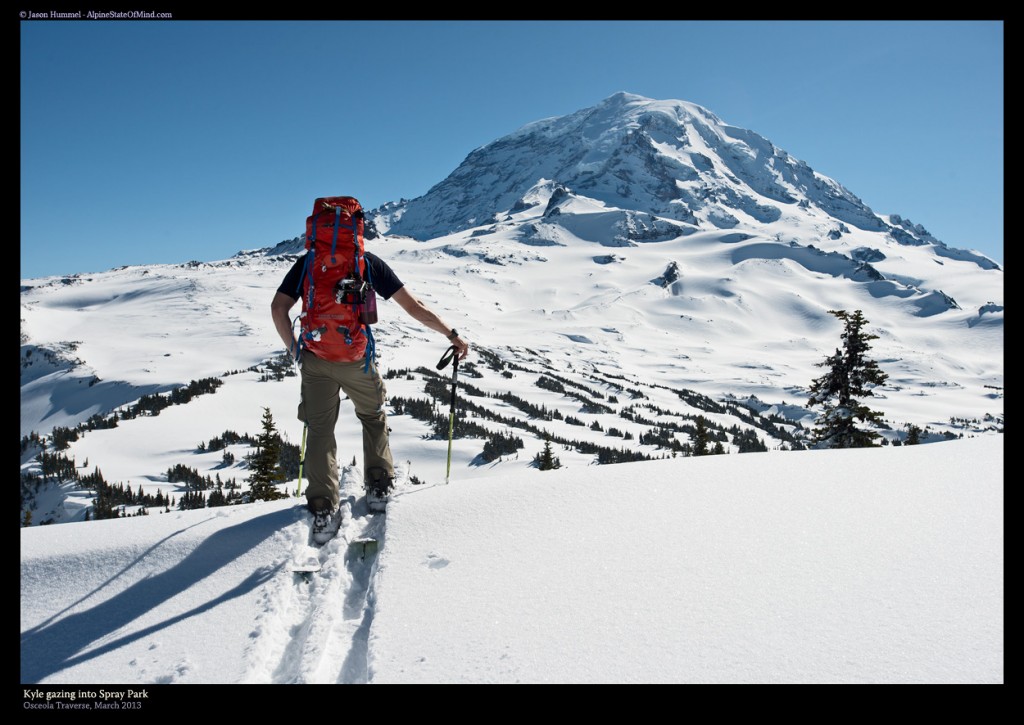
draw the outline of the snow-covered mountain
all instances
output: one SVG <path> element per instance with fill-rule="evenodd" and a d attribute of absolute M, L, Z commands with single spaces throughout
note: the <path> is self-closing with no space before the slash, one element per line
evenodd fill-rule
<path fill-rule="evenodd" d="M 580 464 L 602 460 L 601 448 L 661 457 L 689 443 L 696 416 L 711 421 L 726 452 L 750 450 L 751 436 L 767 449 L 798 446 L 816 411 L 805 408 L 807 387 L 840 341 L 841 326 L 828 310 L 862 310 L 874 334 L 872 353 L 890 380 L 869 403 L 889 421 L 888 440 L 899 440 L 910 423 L 929 429 L 935 438 L 1001 429 L 1003 414 L 1003 269 L 977 252 L 949 248 L 916 223 L 871 211 L 856 196 L 755 133 L 727 125 L 699 105 L 619 94 L 575 114 L 536 122 L 470 153 L 458 169 L 420 198 L 387 204 L 369 213 L 379 234 L 367 246 L 386 259 L 409 288 L 473 343 L 477 352 L 461 374 L 465 416 L 480 426 L 456 451 L 457 463 L 474 476 L 526 466 L 546 436 L 562 442 L 562 462 Z M 219 454 L 197 452 L 195 445 L 225 431 L 257 433 L 260 407 L 269 406 L 293 442 L 302 435 L 294 414 L 299 384 L 274 368 L 282 352 L 269 318 L 269 300 L 303 244 L 300 237 L 224 260 L 138 267 L 22 281 L 22 437 L 79 426 L 193 382 L 215 377 L 221 387 L 159 414 L 87 431 L 69 444 L 68 454 L 103 468 L 105 451 L 137 449 L 133 464 L 103 471 L 107 478 L 175 489 L 163 475 L 168 465 L 188 459 L 203 472 L 227 471 Z M 398 400 L 422 399 L 446 342 L 385 303 L 376 333 L 391 396 Z M 390 412 L 397 455 L 428 457 L 430 426 L 400 406 Z M 515 455 L 483 456 L 481 438 L 498 433 L 523 439 Z M 160 418 L 192 417 L 188 439 L 164 430 Z M 22 463 L 30 471 L 38 448 L 23 440 Z M 53 506 L 55 521 L 82 516 Z M 426 476 L 438 476 L 440 464 L 431 459 Z M 358 194 L 358 189 L 333 189 L 323 194 Z M 338 431 L 358 451 L 351 429 Z M 299 232 L 305 209 L 295 212 Z"/>
<path fill-rule="evenodd" d="M 744 228 L 771 237 L 771 223 L 785 220 L 787 234 L 794 224 L 804 231 L 805 244 L 821 236 L 836 242 L 853 229 L 882 233 L 901 245 L 935 245 L 938 255 L 970 260 L 987 270 L 999 267 L 992 260 L 976 253 L 953 252 L 921 226 L 895 216 L 880 217 L 840 184 L 818 173 L 755 132 L 726 124 L 705 108 L 683 101 L 659 101 L 620 92 L 591 107 L 566 116 L 539 120 L 472 152 L 450 176 L 417 199 L 384 205 L 373 213 L 379 230 L 426 240 L 503 221 L 519 220 L 519 212 L 543 211 L 537 222 L 558 225 L 555 215 L 610 212 L 603 221 L 617 221 L 614 238 L 591 240 L 617 246 L 670 239 L 703 230 Z"/>

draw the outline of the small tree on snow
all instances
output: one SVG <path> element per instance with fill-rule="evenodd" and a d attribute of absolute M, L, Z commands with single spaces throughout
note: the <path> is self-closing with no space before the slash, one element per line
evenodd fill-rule
<path fill-rule="evenodd" d="M 882 414 L 869 408 L 861 402 L 862 398 L 873 396 L 872 389 L 884 383 L 888 377 L 867 354 L 871 341 L 879 336 L 866 333 L 863 328 L 867 322 L 859 309 L 851 314 L 843 310 L 830 310 L 829 313 L 845 323 L 841 337 L 844 345 L 816 366 L 826 368 L 826 373 L 812 382 L 808 404 L 812 406 L 823 406 L 823 411 L 816 420 L 815 441 L 820 447 L 836 448 L 872 447 L 880 434 L 857 426 L 857 421 L 876 424 L 882 422 Z"/>
<path fill-rule="evenodd" d="M 554 456 L 549 438 L 545 438 L 545 444 L 542 452 L 536 455 L 534 461 L 539 470 L 553 470 L 561 467 L 561 463 L 558 457 Z"/>
<path fill-rule="evenodd" d="M 703 417 L 697 417 L 696 422 L 696 430 L 693 437 L 692 452 L 692 456 L 702 456 L 711 454 L 709 448 L 710 436 Z"/>
<path fill-rule="evenodd" d="M 251 466 L 252 472 L 248 478 L 250 486 L 250 500 L 272 500 L 287 497 L 275 487 L 286 479 L 280 465 L 282 442 L 275 425 L 269 408 L 265 408 L 262 421 L 263 429 L 256 442 L 257 449 L 251 458 Z"/>

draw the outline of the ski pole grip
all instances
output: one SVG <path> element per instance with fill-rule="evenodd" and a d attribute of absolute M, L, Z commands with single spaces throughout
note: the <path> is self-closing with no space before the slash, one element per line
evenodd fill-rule
<path fill-rule="evenodd" d="M 436 366 L 436 369 L 441 370 L 445 368 L 452 361 L 457 349 L 454 345 L 448 348 L 439 361 Z"/>

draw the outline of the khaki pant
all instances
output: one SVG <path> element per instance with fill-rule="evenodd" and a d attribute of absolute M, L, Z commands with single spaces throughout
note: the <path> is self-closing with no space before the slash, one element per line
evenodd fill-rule
<path fill-rule="evenodd" d="M 340 501 L 336 439 L 334 431 L 338 418 L 341 401 L 339 391 L 343 391 L 353 402 L 356 415 L 362 425 L 364 479 L 368 480 L 374 468 L 383 469 L 389 477 L 393 475 L 393 463 L 384 408 L 386 391 L 384 384 L 374 365 L 364 373 L 365 361 L 347 363 L 325 361 L 306 351 L 302 354 L 301 369 L 301 400 L 298 410 L 298 419 L 308 425 L 304 469 L 308 482 L 306 494 L 307 500 L 323 497 L 328 498 L 335 507 Z"/>

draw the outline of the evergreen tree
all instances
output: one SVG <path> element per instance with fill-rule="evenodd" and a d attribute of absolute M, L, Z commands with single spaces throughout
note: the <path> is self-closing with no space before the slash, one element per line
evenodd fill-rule
<path fill-rule="evenodd" d="M 917 445 L 921 443 L 920 437 L 922 432 L 920 427 L 914 424 L 909 424 L 905 445 Z"/>
<path fill-rule="evenodd" d="M 693 441 L 692 456 L 700 456 L 709 455 L 710 452 L 708 446 L 710 439 L 709 433 L 704 421 L 704 417 L 696 417 L 696 430 Z"/>
<path fill-rule="evenodd" d="M 211 492 L 207 500 L 207 507 L 213 507 L 226 506 L 228 503 L 222 487 L 218 486 L 217 489 Z"/>
<path fill-rule="evenodd" d="M 560 458 L 554 456 L 552 451 L 550 439 L 546 437 L 543 451 L 535 457 L 535 462 L 539 470 L 551 470 L 561 468 Z"/>
<path fill-rule="evenodd" d="M 257 449 L 250 462 L 252 472 L 248 479 L 250 486 L 250 500 L 273 500 L 287 496 L 275 487 L 285 480 L 280 464 L 282 442 L 275 425 L 269 408 L 264 408 L 262 423 L 263 429 L 256 442 Z"/>
<path fill-rule="evenodd" d="M 872 388 L 884 384 L 888 377 L 867 355 L 871 341 L 879 337 L 864 331 L 866 321 L 860 309 L 851 314 L 843 310 L 830 310 L 829 313 L 843 322 L 844 328 L 841 337 L 844 345 L 816 366 L 826 368 L 826 373 L 812 382 L 808 402 L 809 406 L 823 406 L 823 411 L 817 419 L 818 426 L 815 430 L 815 442 L 819 448 L 852 448 L 873 446 L 879 434 L 857 426 L 857 422 L 878 424 L 882 422 L 882 413 L 872 410 L 861 402 L 861 398 L 873 396 Z"/>
<path fill-rule="evenodd" d="M 118 511 L 116 507 L 113 503 L 109 494 L 110 488 L 105 486 L 97 490 L 97 495 L 93 502 L 92 517 L 95 520 L 109 519 L 118 517 Z"/>

